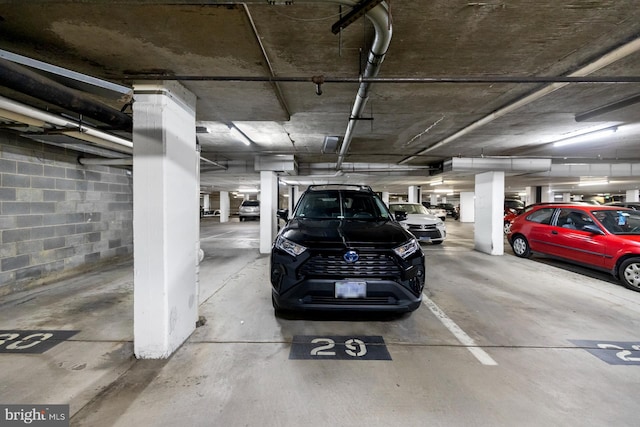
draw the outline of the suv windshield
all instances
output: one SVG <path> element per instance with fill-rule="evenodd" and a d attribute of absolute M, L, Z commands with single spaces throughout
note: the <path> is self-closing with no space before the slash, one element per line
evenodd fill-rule
<path fill-rule="evenodd" d="M 322 219 L 389 219 L 389 214 L 383 202 L 377 197 L 372 197 L 371 193 L 347 190 L 322 190 L 320 191 L 310 191 L 302 199 L 294 214 L 295 218 Z"/>

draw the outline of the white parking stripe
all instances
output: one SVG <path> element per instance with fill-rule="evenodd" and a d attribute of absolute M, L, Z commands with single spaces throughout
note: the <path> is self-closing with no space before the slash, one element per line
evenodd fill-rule
<path fill-rule="evenodd" d="M 497 365 L 497 363 L 494 359 L 475 343 L 475 341 L 468 335 L 452 320 L 430 299 L 423 293 L 423 301 L 431 311 L 454 336 L 462 344 L 475 356 L 478 361 L 484 365 Z"/>

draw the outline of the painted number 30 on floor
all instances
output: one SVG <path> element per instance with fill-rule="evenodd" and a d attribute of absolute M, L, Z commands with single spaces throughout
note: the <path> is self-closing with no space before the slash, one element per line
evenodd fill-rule
<path fill-rule="evenodd" d="M 289 359 L 354 360 L 392 360 L 386 346 L 383 337 L 379 336 L 306 336 L 298 335 L 293 337 Z"/>

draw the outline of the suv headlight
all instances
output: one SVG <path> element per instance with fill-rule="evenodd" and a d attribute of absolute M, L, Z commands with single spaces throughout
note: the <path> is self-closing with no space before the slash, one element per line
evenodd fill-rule
<path fill-rule="evenodd" d="M 283 237 L 278 236 L 275 243 L 275 247 L 286 252 L 292 256 L 296 257 L 303 253 L 307 248 L 303 246 L 297 244 Z"/>
<path fill-rule="evenodd" d="M 420 250 L 420 246 L 416 239 L 411 239 L 410 241 L 400 246 L 393 249 L 396 254 L 402 258 L 405 259 L 412 254 Z"/>

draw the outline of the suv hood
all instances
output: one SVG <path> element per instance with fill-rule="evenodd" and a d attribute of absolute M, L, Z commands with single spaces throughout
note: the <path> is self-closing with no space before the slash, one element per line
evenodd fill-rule
<path fill-rule="evenodd" d="M 400 224 L 387 220 L 374 221 L 370 220 L 328 220 L 292 219 L 281 233 L 282 236 L 289 240 L 304 246 L 311 244 L 315 247 L 334 247 L 339 245 L 346 247 L 375 246 L 381 248 L 394 248 L 410 240 L 413 236 L 405 230 Z"/>
<path fill-rule="evenodd" d="M 429 225 L 433 225 L 441 222 L 439 218 L 433 215 L 415 214 L 408 214 L 407 219 L 402 221 L 404 223 L 410 224 Z"/>

